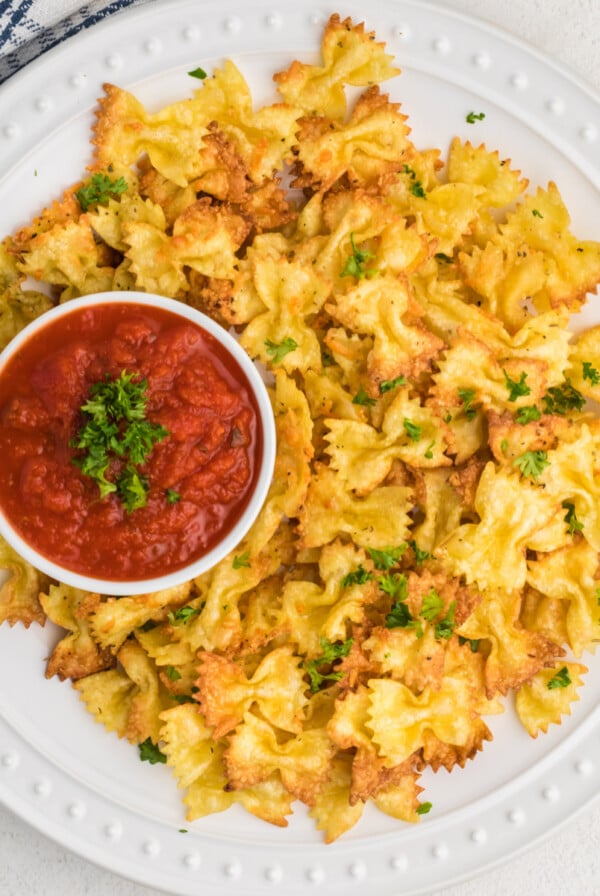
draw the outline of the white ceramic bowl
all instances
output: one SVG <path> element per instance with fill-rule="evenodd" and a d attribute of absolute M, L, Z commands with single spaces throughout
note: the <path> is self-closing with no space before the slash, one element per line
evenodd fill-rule
<path fill-rule="evenodd" d="M 262 507 L 272 479 L 276 447 L 275 428 L 271 403 L 264 383 L 255 365 L 233 336 L 206 315 L 183 303 L 160 296 L 139 292 L 107 292 L 85 296 L 60 305 L 44 313 L 20 331 L 0 354 L 0 379 L 8 362 L 31 337 L 53 321 L 86 307 L 117 303 L 158 307 L 189 321 L 212 336 L 240 367 L 254 395 L 262 434 L 262 452 L 258 474 L 246 505 L 237 521 L 212 548 L 189 564 L 162 575 L 149 578 L 118 580 L 93 577 L 70 570 L 40 553 L 24 540 L 7 518 L 0 503 L 0 533 L 19 555 L 35 567 L 58 581 L 89 591 L 115 595 L 127 595 L 152 592 L 172 587 L 209 570 L 234 549 L 247 533 Z"/>

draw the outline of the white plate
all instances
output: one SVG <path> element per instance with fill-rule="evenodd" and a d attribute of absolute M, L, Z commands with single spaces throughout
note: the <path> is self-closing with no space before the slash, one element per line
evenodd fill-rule
<path fill-rule="evenodd" d="M 379 895 L 422 893 L 489 867 L 535 841 L 581 808 L 599 789 L 600 767 L 596 760 L 599 730 L 600 660 L 584 657 L 591 671 L 571 717 L 534 742 L 522 731 L 511 711 L 490 720 L 496 738 L 466 769 L 425 775 L 422 781 L 434 810 L 415 827 L 396 822 L 373 809 L 337 844 L 326 847 L 301 806 L 286 830 L 272 828 L 237 809 L 191 824 L 185 823 L 177 789 L 167 768 L 140 763 L 135 749 L 103 731 L 86 713 L 70 686 L 44 679 L 45 658 L 58 635 L 51 628 L 11 629 L 0 628 L 0 793 L 6 804 L 33 825 L 82 856 L 142 883 L 184 896 L 195 893 L 252 896 L 280 883 L 289 896 L 304 893 L 310 883 L 316 891 L 347 896 L 368 887 Z M 232 57 L 250 80 L 257 103 L 273 98 L 271 75 L 295 58 L 316 59 L 322 25 L 339 4 L 302 2 L 161 0 L 113 18 L 50 52 L 2 87 L 0 102 L 0 234 L 25 223 L 45 203 L 80 176 L 90 157 L 89 132 L 94 104 L 106 80 L 130 87 L 152 110 L 193 90 L 187 71 L 199 65 L 209 71 L 225 57 Z M 388 43 L 405 73 L 388 85 L 393 99 L 403 102 L 418 146 L 436 145 L 444 150 L 455 133 L 497 149 L 528 176 L 533 187 L 555 179 L 572 214 L 574 232 L 582 238 L 599 238 L 600 182 L 599 99 L 588 87 L 529 48 L 488 26 L 422 3 L 370 1 L 366 24 Z M 337 10 L 361 22 L 366 5 L 348 0 Z M 469 111 L 485 112 L 485 120 L 469 126 L 464 120 Z M 591 308 L 583 314 L 586 325 L 600 318 Z"/>

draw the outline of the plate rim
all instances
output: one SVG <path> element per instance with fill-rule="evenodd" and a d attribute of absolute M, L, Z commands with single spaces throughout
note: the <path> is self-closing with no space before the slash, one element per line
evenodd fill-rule
<path fill-rule="evenodd" d="M 73 36 L 63 43 L 49 50 L 4 82 L 5 89 L 0 100 L 0 110 L 6 101 L 7 92 L 14 93 L 22 89 L 20 85 L 36 79 L 45 66 L 54 59 L 72 56 L 82 53 L 87 43 L 92 44 L 101 41 L 103 33 L 107 34 L 118 25 L 128 27 L 125 20 L 136 22 L 148 18 L 148 14 L 169 6 L 171 13 L 192 8 L 192 0 L 154 0 L 150 3 L 124 9 L 113 16 Z M 548 54 L 504 28 L 461 12 L 440 7 L 425 0 L 401 0 L 393 4 L 399 13 L 403 8 L 425 11 L 430 14 L 463 23 L 470 28 L 495 35 L 500 41 L 508 44 L 544 66 L 551 68 L 594 103 L 600 105 L 600 92 L 582 78 L 569 67 L 552 59 Z M 557 830 L 577 813 L 598 800 L 593 791 L 584 805 L 579 799 L 577 808 L 562 816 L 560 824 L 556 823 L 517 848 L 472 869 L 448 877 L 448 861 L 451 857 L 451 848 L 446 843 L 446 850 L 436 848 L 439 844 L 430 844 L 429 852 L 433 861 L 438 863 L 444 882 L 448 884 L 466 880 L 506 862 L 508 858 L 526 851 Z M 22 768 L 20 759 L 31 745 L 24 742 L 6 722 L 0 719 L 0 793 L 8 794 L 6 804 L 11 808 L 19 803 L 18 793 L 7 784 L 12 774 Z M 59 836 L 55 836 L 46 830 L 43 821 L 48 816 L 37 813 L 36 802 L 23 800 L 23 804 L 29 807 L 29 816 L 38 818 L 38 823 L 26 816 L 24 811 L 13 810 L 56 842 L 74 851 L 102 867 L 115 871 L 116 867 L 96 855 L 98 849 L 90 843 L 87 854 L 82 848 L 75 848 Z M 156 855 L 150 847 L 153 841 L 146 839 L 140 848 L 149 868 L 148 872 L 132 873 L 131 860 L 123 860 L 117 873 L 143 884 L 156 885 L 157 869 L 151 865 Z M 253 889 L 244 890 L 245 882 L 241 880 L 242 873 L 233 858 L 227 861 L 222 859 L 220 874 L 221 885 L 216 884 L 215 893 L 225 885 L 231 884 L 238 893 L 254 893 Z M 329 890 L 328 876 L 320 858 L 303 868 L 293 869 L 305 886 L 308 880 L 319 885 L 321 890 Z M 253 0 L 245 4 L 236 0 L 227 0 L 223 3 L 202 4 L 205 10 L 208 5 L 216 9 L 230 8 L 241 9 L 244 13 L 261 11 L 265 14 L 274 8 L 265 0 Z M 404 886 L 406 870 L 400 860 L 400 855 L 388 856 L 389 871 L 386 892 L 389 886 Z M 345 888 L 350 889 L 352 883 L 358 883 L 364 878 L 364 872 L 355 862 L 347 866 L 348 872 L 344 881 Z M 339 854 L 357 852 L 357 843 L 350 841 L 327 849 Z M 439 884 L 440 880 L 402 892 L 415 894 L 429 892 Z M 574 733 L 574 743 L 580 744 L 588 738 L 585 721 Z M 263 879 L 277 884 L 275 870 L 276 866 L 270 865 L 263 868 Z M 583 781 L 585 775 L 589 792 L 591 780 L 595 780 L 598 789 L 598 779 L 595 767 L 590 771 L 578 773 Z M 176 889 L 167 889 L 168 892 L 183 894 L 192 893 L 192 888 L 180 889 L 178 884 Z M 294 0 L 278 0 L 277 7 L 291 7 Z M 201 881 L 207 893 L 205 880 L 196 878 L 191 885 L 194 889 Z M 549 797 L 543 797 L 546 810 L 554 801 Z M 557 760 L 554 751 L 549 758 L 562 762 L 564 749 Z M 105 843 L 111 844 L 110 836 L 104 831 Z M 594 717 L 587 727 L 592 728 L 598 721 Z M 310 6 L 316 9 L 323 6 L 311 1 Z M 374 6 L 391 5 L 382 0 Z M 356 3 L 350 2 L 341 6 L 354 7 Z M 552 767 L 556 762 L 549 761 L 543 765 Z M 191 862 L 188 867 L 193 872 L 197 871 Z M 510 822 L 515 828 L 519 826 L 518 821 Z M 206 865 L 200 865 L 201 875 Z M 549 791 L 556 784 L 545 787 Z M 478 828 L 472 826 L 472 835 Z M 72 817 L 77 822 L 77 812 Z M 14 756 L 19 757 L 15 766 Z M 434 822 L 432 830 L 437 828 Z M 10 741 L 13 746 L 6 746 Z M 12 139 L 5 134 L 6 139 Z M 269 868 L 272 873 L 269 878 Z"/>

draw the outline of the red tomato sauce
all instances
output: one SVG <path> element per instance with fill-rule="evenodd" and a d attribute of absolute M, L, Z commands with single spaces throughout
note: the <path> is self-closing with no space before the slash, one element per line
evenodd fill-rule
<path fill-rule="evenodd" d="M 74 311 L 46 325 L 25 342 L 20 351 L 8 361 L 0 382 L 0 503 L 8 520 L 28 544 L 53 562 L 84 575 L 113 580 L 133 580 L 165 575 L 204 555 L 235 525 L 248 503 L 259 473 L 263 436 L 256 399 L 242 369 L 216 339 L 195 324 L 164 309 L 132 304 L 107 304 Z M 128 512 L 114 493 L 100 499 L 98 485 L 72 462 L 77 452 L 70 444 L 84 423 L 81 409 L 94 385 L 109 376 L 114 380 L 125 370 L 147 380 L 146 419 L 167 428 L 169 435 L 155 445 L 140 470 L 150 483 L 146 506 Z M 174 504 L 168 501 L 168 489 L 181 496 Z"/>

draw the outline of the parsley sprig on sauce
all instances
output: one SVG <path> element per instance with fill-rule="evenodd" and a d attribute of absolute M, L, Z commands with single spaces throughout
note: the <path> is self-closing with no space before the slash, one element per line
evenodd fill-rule
<path fill-rule="evenodd" d="M 91 387 L 88 399 L 81 407 L 85 422 L 69 445 L 83 453 L 73 458 L 73 463 L 80 468 L 83 475 L 91 477 L 97 483 L 101 499 L 112 493 L 116 493 L 129 513 L 146 505 L 149 488 L 148 479 L 139 469 L 148 459 L 155 445 L 169 434 L 165 427 L 146 420 L 147 380 L 135 380 L 136 374 L 124 371 L 115 380 L 108 377 Z M 113 481 L 107 477 L 115 459 L 122 462 L 120 473 Z"/>

